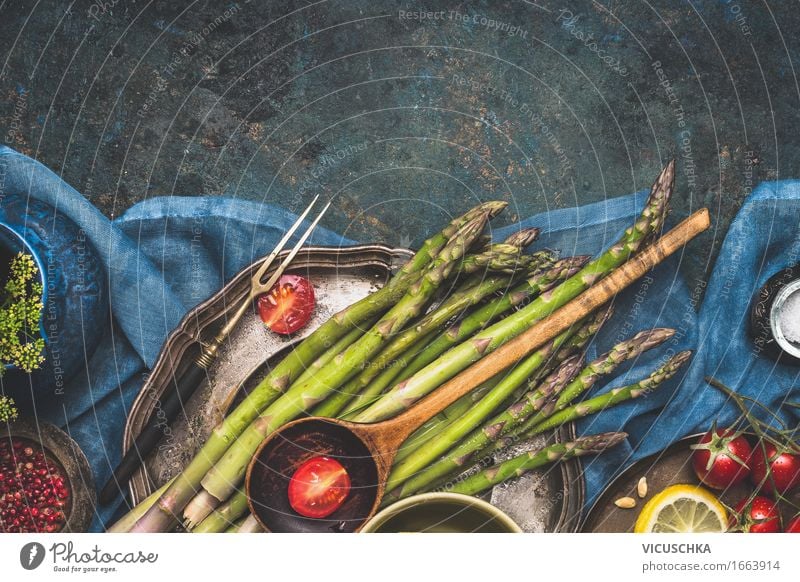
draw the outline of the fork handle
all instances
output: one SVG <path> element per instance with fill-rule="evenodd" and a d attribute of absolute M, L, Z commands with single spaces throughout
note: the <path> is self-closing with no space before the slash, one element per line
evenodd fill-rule
<path fill-rule="evenodd" d="M 164 434 L 166 428 L 171 424 L 181 411 L 185 402 L 187 402 L 206 377 L 206 369 L 197 361 L 193 361 L 190 366 L 179 378 L 173 377 L 174 388 L 166 392 L 158 401 L 147 422 L 128 450 L 100 493 L 98 498 L 101 504 L 106 505 L 115 499 L 138 467 L 156 446 Z"/>
<path fill-rule="evenodd" d="M 212 340 L 207 343 L 200 342 L 201 352 L 180 377 L 172 376 L 174 388 L 163 393 L 145 425 L 104 486 L 98 497 L 100 504 L 106 505 L 115 499 L 138 467 L 157 445 L 164 433 L 164 429 L 170 425 L 205 378 L 207 371 L 211 366 L 222 344 L 252 304 L 253 294 L 252 288 L 238 308 Z"/>

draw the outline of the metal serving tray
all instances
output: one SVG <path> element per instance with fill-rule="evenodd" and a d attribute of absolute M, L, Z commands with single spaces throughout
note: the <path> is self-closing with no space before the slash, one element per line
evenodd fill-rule
<path fill-rule="evenodd" d="M 138 503 L 180 471 L 191 459 L 234 401 L 254 386 L 267 370 L 300 340 L 339 310 L 379 288 L 395 270 L 412 256 L 412 251 L 377 245 L 361 245 L 341 248 L 309 247 L 302 250 L 293 261 L 291 272 L 304 275 L 313 283 L 317 300 L 314 316 L 308 326 L 296 336 L 288 337 L 272 333 L 261 322 L 255 309 L 246 314 L 221 350 L 208 375 L 208 381 L 200 387 L 187 405 L 184 412 L 166 431 L 160 444 L 129 482 L 133 502 Z M 196 355 L 198 338 L 212 336 L 247 293 L 251 276 L 258 262 L 242 271 L 216 294 L 189 312 L 168 338 L 153 369 L 132 406 L 126 425 L 123 440 L 123 450 L 127 451 L 151 414 L 157 413 L 157 402 L 173 381 L 174 372 L 181 373 Z M 550 469 L 529 474 L 513 483 L 495 487 L 489 499 L 518 522 L 524 530 L 533 532 L 576 531 L 584 498 L 584 485 L 579 461 L 575 459 Z M 572 428 L 568 426 L 549 438 L 566 439 L 571 436 Z"/>

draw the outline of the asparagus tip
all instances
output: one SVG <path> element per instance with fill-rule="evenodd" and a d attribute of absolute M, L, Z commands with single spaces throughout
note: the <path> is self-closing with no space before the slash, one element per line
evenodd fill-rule
<path fill-rule="evenodd" d="M 508 202 L 496 200 L 494 201 L 489 201 L 482 204 L 480 206 L 487 214 L 489 219 L 494 218 L 508 206 Z"/>
<path fill-rule="evenodd" d="M 643 352 L 657 346 L 674 336 L 677 330 L 670 328 L 654 328 L 650 329 L 644 330 L 636 334 L 630 341 L 634 344 L 638 345 L 638 351 Z"/>
<path fill-rule="evenodd" d="M 528 228 L 523 228 L 513 233 L 505 239 L 504 243 L 520 249 L 524 249 L 538 239 L 540 233 L 540 229 L 535 227 L 530 227 Z"/>
<path fill-rule="evenodd" d="M 676 371 L 691 358 L 692 354 L 692 350 L 685 350 L 675 355 L 668 363 L 671 367 L 675 368 Z"/>
<path fill-rule="evenodd" d="M 584 354 L 578 353 L 565 360 L 559 367 L 553 375 L 553 377 L 560 386 L 564 386 L 573 380 L 584 365 Z"/>
<path fill-rule="evenodd" d="M 597 311 L 591 324 L 592 330 L 593 328 L 592 334 L 596 333 L 612 316 L 614 312 L 613 304 L 608 304 L 608 306 L 604 309 Z"/>
<path fill-rule="evenodd" d="M 671 197 L 674 188 L 675 172 L 675 160 L 673 159 L 664 167 L 652 187 L 647 205 L 652 206 L 653 214 L 652 218 L 657 222 L 659 226 L 663 223 L 663 219 L 667 213 L 667 208 L 668 202 Z M 654 231 L 660 230 L 657 227 Z"/>
<path fill-rule="evenodd" d="M 677 353 L 664 363 L 664 364 L 651 374 L 650 379 L 651 383 L 658 384 L 672 378 L 689 359 L 692 355 L 692 351 L 688 350 Z"/>
<path fill-rule="evenodd" d="M 580 454 L 598 454 L 619 444 L 627 438 L 628 434 L 624 432 L 607 432 L 578 438 L 575 442 L 576 448 L 580 450 Z"/>

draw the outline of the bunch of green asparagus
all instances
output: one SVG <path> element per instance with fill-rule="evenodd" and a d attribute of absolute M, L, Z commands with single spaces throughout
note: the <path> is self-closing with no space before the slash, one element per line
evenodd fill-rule
<path fill-rule="evenodd" d="M 331 317 L 284 358 L 217 427 L 183 472 L 128 513 L 112 530 L 137 532 L 168 531 L 180 524 L 192 532 L 253 531 L 242 483 L 248 463 L 262 440 L 284 424 L 306 413 L 372 423 L 395 415 L 574 298 L 627 260 L 662 230 L 674 181 L 674 163 L 667 165 L 654 185 L 641 215 L 616 243 L 591 261 L 588 257 L 557 258 L 551 251 L 523 252 L 537 237 L 538 229 L 523 229 L 502 243 L 488 243 L 483 233 L 486 223 L 506 206 L 501 202 L 487 202 L 450 222 L 445 229 L 426 241 L 412 259 L 381 289 Z M 671 337 L 671 329 L 645 330 L 586 365 L 581 352 L 611 314 L 609 308 L 576 324 L 515 365 L 461 398 L 414 433 L 399 451 L 387 485 L 385 502 L 441 487 L 474 495 L 496 484 L 555 461 L 603 451 L 626 437 L 621 433 L 594 435 L 525 452 L 495 465 L 493 460 L 499 451 L 574 420 L 648 393 L 674 375 L 689 356 L 679 353 L 637 384 L 579 400 L 601 377 L 612 373 L 618 366 Z"/>

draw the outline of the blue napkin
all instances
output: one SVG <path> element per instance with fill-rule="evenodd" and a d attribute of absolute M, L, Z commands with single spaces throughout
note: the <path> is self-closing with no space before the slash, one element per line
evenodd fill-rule
<path fill-rule="evenodd" d="M 88 371 L 72 381 L 65 391 L 70 397 L 66 407 L 39 407 L 42 416 L 66 428 L 90 459 L 97 484 L 103 484 L 120 457 L 122 431 L 129 406 L 141 386 L 145 372 L 155 361 L 162 343 L 188 309 L 211 295 L 240 269 L 269 251 L 296 217 L 280 208 L 221 197 L 159 197 L 139 203 L 111 222 L 76 191 L 41 164 L 10 149 L 0 147 L 0 194 L 29 195 L 55 206 L 81 226 L 99 251 L 108 272 L 114 325 L 89 362 Z M 785 400 L 800 401 L 799 367 L 782 366 L 756 355 L 746 332 L 747 312 L 752 295 L 770 276 L 800 258 L 800 182 L 763 183 L 749 196 L 730 228 L 701 304 L 702 284 L 684 281 L 679 273 L 680 255 L 672 258 L 615 299 L 615 315 L 589 347 L 590 359 L 640 330 L 658 326 L 676 328 L 676 337 L 624 367 L 610 382 L 596 386 L 593 393 L 633 382 L 647 375 L 668 356 L 686 348 L 696 353 L 684 371 L 656 392 L 578 423 L 579 434 L 623 429 L 631 435 L 625 444 L 603 455 L 584 460 L 588 504 L 592 503 L 613 476 L 633 461 L 660 450 L 684 436 L 707 429 L 713 419 L 729 423 L 737 414 L 723 396 L 703 381 L 707 374 L 775 409 Z M 595 254 L 616 240 L 641 209 L 647 193 L 641 192 L 578 208 L 559 210 L 522 220 L 522 226 L 541 226 L 544 234 L 535 246 L 561 249 L 562 255 Z M 312 238 L 312 244 L 339 246 L 353 242 L 319 227 Z M 119 508 L 100 508 L 94 527 L 97 531 Z M 518 224 L 492 231 L 496 240 L 506 237 Z M 799 416 L 783 418 L 796 426 Z"/>

